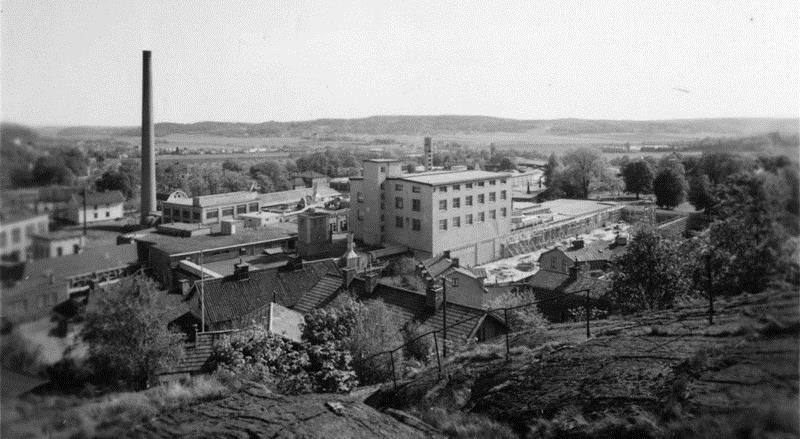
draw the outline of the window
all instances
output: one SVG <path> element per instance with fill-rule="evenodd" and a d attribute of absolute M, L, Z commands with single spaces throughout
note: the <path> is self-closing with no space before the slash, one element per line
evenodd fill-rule
<path fill-rule="evenodd" d="M 245 204 L 241 205 L 238 205 L 236 208 L 236 213 L 238 214 L 242 214 L 247 213 L 247 205 Z"/>
<path fill-rule="evenodd" d="M 453 198 L 452 203 L 452 207 L 455 208 L 460 208 L 460 198 Z"/>
<path fill-rule="evenodd" d="M 492 202 L 496 201 L 496 193 L 494 192 L 490 192 L 489 195 L 489 201 Z"/>
<path fill-rule="evenodd" d="M 187 219 L 189 219 L 190 215 L 190 212 L 187 210 L 182 210 L 181 213 L 182 218 Z M 215 216 L 216 218 L 216 215 Z"/>
<path fill-rule="evenodd" d="M 57 256 L 62 256 L 63 254 L 63 248 L 59 246 L 56 250 L 57 250 Z"/>
<path fill-rule="evenodd" d="M 403 217 L 401 216 L 396 216 L 395 219 L 395 226 L 398 228 L 402 228 L 403 226 Z"/>
<path fill-rule="evenodd" d="M 473 223 L 473 215 L 471 214 L 467 214 L 465 217 L 465 221 L 466 225 L 472 225 Z"/>
<path fill-rule="evenodd" d="M 363 220 L 364 216 L 364 211 L 363 213 L 362 209 L 357 209 L 357 219 L 359 220 Z"/>
<path fill-rule="evenodd" d="M 395 207 L 399 209 L 402 209 L 403 207 L 403 198 L 401 197 L 396 197 L 395 200 Z"/>
<path fill-rule="evenodd" d="M 459 216 L 452 218 L 452 224 L 454 228 L 460 227 L 461 225 L 461 219 Z"/>
<path fill-rule="evenodd" d="M 453 190 L 460 190 L 460 185 L 453 185 Z"/>
<path fill-rule="evenodd" d="M 476 197 L 478 197 L 477 202 L 478 200 L 478 204 L 484 204 L 485 202 L 485 196 L 484 194 L 480 194 Z"/>
<path fill-rule="evenodd" d="M 97 210 L 98 209 L 98 205 L 94 204 L 96 205 L 93 205 L 93 210 Z"/>
<path fill-rule="evenodd" d="M 419 199 L 412 199 L 412 210 L 415 211 L 419 212 L 421 209 L 421 203 Z"/>
<path fill-rule="evenodd" d="M 412 219 L 412 230 L 415 231 L 420 231 L 421 229 L 421 223 L 419 219 Z"/>
<path fill-rule="evenodd" d="M 473 196 L 470 195 L 465 197 L 465 205 L 468 206 L 472 206 L 473 204 Z"/>
<path fill-rule="evenodd" d="M 5 247 L 7 244 L 7 233 L 6 231 L 2 231 L 1 233 L 0 231 L 0 247 Z"/>
<path fill-rule="evenodd" d="M 97 219 L 98 217 L 98 213 L 96 212 L 95 211 L 93 215 L 94 219 Z"/>
<path fill-rule="evenodd" d="M 501 183 L 504 184 L 506 184 L 507 179 L 506 181 L 506 179 L 501 179 Z"/>
<path fill-rule="evenodd" d="M 447 192 L 447 186 L 441 186 L 438 188 L 439 192 Z"/>
<path fill-rule="evenodd" d="M 402 191 L 403 189 L 403 188 L 402 184 L 396 184 L 395 187 L 395 191 Z"/>
<path fill-rule="evenodd" d="M 496 219 L 496 210 L 490 210 L 489 213 L 489 218 L 492 219 Z"/>
<path fill-rule="evenodd" d="M 192 215 L 193 219 L 194 220 L 199 221 L 200 219 L 200 212 L 196 211 L 194 211 Z"/>
<path fill-rule="evenodd" d="M 466 183 L 466 188 L 468 189 L 472 189 L 473 187 L 473 183 Z"/>
<path fill-rule="evenodd" d="M 490 180 L 489 183 L 491 185 L 496 185 L 496 180 Z"/>
<path fill-rule="evenodd" d="M 105 214 L 105 215 L 107 218 L 110 217 L 110 212 L 106 211 Z"/>
<path fill-rule="evenodd" d="M 233 216 L 233 211 L 234 211 L 233 207 L 229 208 L 222 209 L 222 216 L 224 217 L 229 216 Z"/>
<path fill-rule="evenodd" d="M 479 187 L 483 187 L 485 186 L 485 182 L 481 181 L 482 182 L 478 182 L 477 185 Z"/>
<path fill-rule="evenodd" d="M 483 212 L 479 212 L 478 215 L 478 222 L 484 222 L 485 220 L 485 213 Z"/>
<path fill-rule="evenodd" d="M 45 222 L 43 222 L 38 225 L 39 233 L 46 233 L 47 231 L 47 223 Z"/>
<path fill-rule="evenodd" d="M 248 206 L 249 213 L 250 212 L 256 212 L 259 210 L 258 203 L 250 203 Z"/>
<path fill-rule="evenodd" d="M 361 192 L 357 192 L 357 202 L 363 203 L 364 201 L 364 194 Z"/>
<path fill-rule="evenodd" d="M 420 187 L 418 186 L 412 186 L 412 192 L 415 193 L 420 193 Z"/>
<path fill-rule="evenodd" d="M 447 219 L 444 219 L 439 221 L 439 230 L 447 230 Z"/>
<path fill-rule="evenodd" d="M 385 203 L 383 202 L 381 202 L 380 206 L 381 210 L 385 210 Z"/>
<path fill-rule="evenodd" d="M 440 200 L 439 203 L 439 210 L 447 210 L 447 200 Z"/>
<path fill-rule="evenodd" d="M 385 173 L 385 169 L 387 169 L 383 166 L 382 165 L 379 169 L 380 174 L 381 173 Z"/>
<path fill-rule="evenodd" d="M 506 217 L 507 215 L 507 210 L 506 208 L 502 208 L 500 209 L 501 215 L 501 217 Z"/>
<path fill-rule="evenodd" d="M 26 226 L 25 231 L 25 235 L 28 237 L 32 236 L 35 232 L 35 226 L 34 224 L 30 224 Z"/>
<path fill-rule="evenodd" d="M 506 190 L 504 190 L 500 192 L 500 198 L 504 200 L 507 199 L 507 194 Z"/>
<path fill-rule="evenodd" d="M 209 219 L 218 218 L 218 211 L 216 210 L 211 210 L 206 212 L 206 219 Z"/>

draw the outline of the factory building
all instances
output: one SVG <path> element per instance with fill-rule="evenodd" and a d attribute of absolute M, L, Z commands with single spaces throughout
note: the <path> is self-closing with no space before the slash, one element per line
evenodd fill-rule
<path fill-rule="evenodd" d="M 351 207 L 349 225 L 355 239 L 372 246 L 388 243 L 406 246 L 424 258 L 438 255 L 448 251 L 464 265 L 472 266 L 500 258 L 502 253 L 501 238 L 511 231 L 511 198 L 507 174 L 476 170 L 429 172 L 414 174 L 403 174 L 400 161 L 389 159 L 373 159 L 363 161 L 363 176 L 350 178 Z"/>

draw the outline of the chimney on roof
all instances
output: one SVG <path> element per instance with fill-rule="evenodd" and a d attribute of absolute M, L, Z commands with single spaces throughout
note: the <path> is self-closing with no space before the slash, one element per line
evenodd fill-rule
<path fill-rule="evenodd" d="M 374 291 L 377 285 L 378 279 L 378 272 L 371 272 L 364 275 L 365 290 L 366 294 L 371 295 Z"/>
<path fill-rule="evenodd" d="M 455 268 L 459 268 L 460 266 L 460 259 L 458 258 L 452 258 L 451 261 L 451 266 Z"/>
<path fill-rule="evenodd" d="M 569 276 L 572 281 L 576 280 L 583 275 L 584 268 L 584 264 L 575 259 L 572 264 L 569 268 Z"/>
<path fill-rule="evenodd" d="M 576 249 L 580 249 L 584 247 L 584 240 L 582 239 L 577 239 L 573 241 L 572 242 L 573 248 Z"/>
<path fill-rule="evenodd" d="M 189 293 L 191 290 L 191 284 L 189 280 L 187 279 L 180 279 L 178 282 L 179 287 L 178 287 L 180 292 L 182 296 L 186 297 Z"/>
<path fill-rule="evenodd" d="M 234 275 L 235 279 L 240 281 L 245 280 L 249 280 L 249 272 L 250 264 L 243 262 L 241 262 L 234 265 Z"/>
<path fill-rule="evenodd" d="M 442 304 L 443 300 L 443 295 L 442 288 L 431 285 L 426 288 L 426 309 L 431 312 L 435 312 Z"/>
<path fill-rule="evenodd" d="M 443 253 L 443 257 L 449 259 L 450 259 L 450 250 L 445 250 Z"/>
<path fill-rule="evenodd" d="M 343 279 L 342 286 L 343 289 L 348 289 L 355 275 L 355 269 L 353 268 L 346 267 L 341 270 Z"/>
<path fill-rule="evenodd" d="M 424 137 L 424 153 L 423 155 L 425 170 L 428 171 L 432 170 L 433 166 L 433 153 L 431 141 L 431 137 Z"/>
<path fill-rule="evenodd" d="M 142 224 L 147 224 L 147 219 L 149 215 L 157 210 L 156 199 L 154 132 L 152 105 L 152 86 L 151 51 L 143 51 L 142 103 L 141 146 L 141 189 L 140 220 Z"/>

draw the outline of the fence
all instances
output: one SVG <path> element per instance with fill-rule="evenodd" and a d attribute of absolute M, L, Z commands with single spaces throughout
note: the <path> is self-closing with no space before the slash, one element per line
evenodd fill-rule
<path fill-rule="evenodd" d="M 510 340 L 509 312 L 538 305 L 542 303 L 553 301 L 576 295 L 585 294 L 585 323 L 586 339 L 591 338 L 591 319 L 592 314 L 590 293 L 592 289 L 585 289 L 510 307 L 490 309 L 483 314 L 463 319 L 438 329 L 432 330 L 419 335 L 399 346 L 392 349 L 380 352 L 364 357 L 361 361 L 370 361 L 374 370 L 375 360 L 383 356 L 388 356 L 390 364 L 393 389 L 397 390 L 397 375 L 395 354 L 421 339 L 429 336 L 433 337 L 435 355 L 437 366 L 437 378 L 442 379 L 442 357 L 447 357 L 447 330 L 468 322 L 486 317 L 487 315 L 502 312 L 504 322 L 506 326 L 506 331 L 504 335 L 505 353 L 505 360 L 510 362 L 510 355 L 511 351 Z M 707 315 L 709 325 L 713 324 L 714 308 L 714 295 L 708 295 L 708 311 L 703 315 Z M 688 336 L 686 334 L 675 336 L 671 340 L 661 343 L 654 343 L 654 347 L 646 352 L 661 348 Z M 634 329 L 638 327 L 650 325 L 638 323 L 626 329 Z M 441 354 L 440 356 L 440 341 L 438 333 L 442 333 Z M 682 322 L 678 320 L 678 324 L 688 329 Z M 380 380 L 379 383 L 387 380 Z"/>

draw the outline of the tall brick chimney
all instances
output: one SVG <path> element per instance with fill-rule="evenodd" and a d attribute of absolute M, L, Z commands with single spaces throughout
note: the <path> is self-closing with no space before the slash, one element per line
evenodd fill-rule
<path fill-rule="evenodd" d="M 431 141 L 431 137 L 425 137 L 424 140 L 424 155 L 423 155 L 425 170 L 430 171 L 433 166 L 433 153 Z"/>
<path fill-rule="evenodd" d="M 152 88 L 151 55 L 151 51 L 143 51 L 142 103 L 141 146 L 141 203 L 140 205 L 141 215 L 140 219 L 142 224 L 145 224 L 150 213 L 157 211 L 156 202 L 155 161 L 153 116 L 152 111 Z"/>

